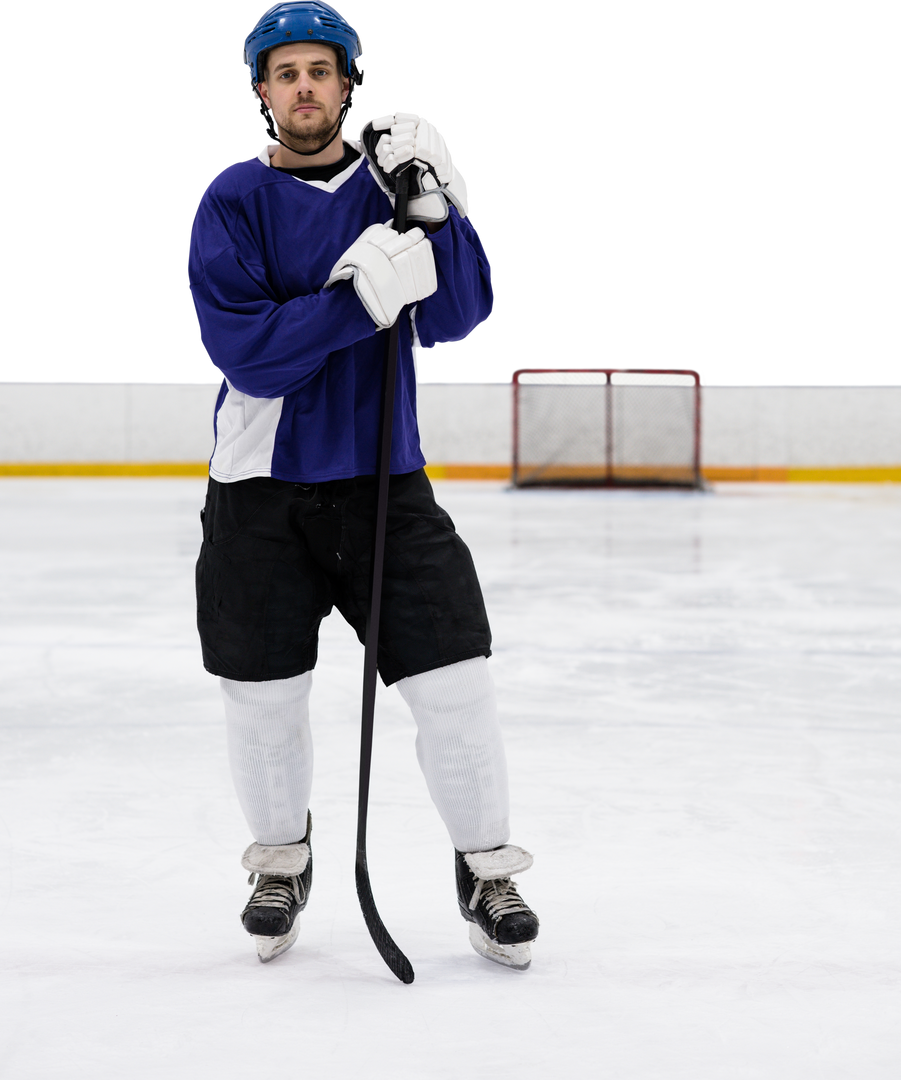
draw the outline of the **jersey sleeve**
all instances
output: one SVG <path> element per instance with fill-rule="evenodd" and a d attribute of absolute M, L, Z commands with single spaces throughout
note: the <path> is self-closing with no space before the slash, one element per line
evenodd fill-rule
<path fill-rule="evenodd" d="M 415 322 L 419 343 L 426 348 L 438 343 L 462 339 L 491 313 L 493 300 L 489 265 L 477 233 L 467 219 L 461 218 L 455 208 L 451 208 L 447 224 L 429 237 L 433 245 L 438 279 L 438 291 L 417 304 Z"/>
<path fill-rule="evenodd" d="M 209 192 L 202 201 L 193 226 L 189 264 L 189 279 L 203 342 L 214 364 L 237 390 L 257 398 L 278 398 L 304 387 L 323 367 L 331 353 L 374 335 L 378 330 L 357 296 L 352 284 L 346 281 L 311 294 L 279 300 L 268 282 L 262 256 L 251 240 L 249 229 L 244 231 Z"/>

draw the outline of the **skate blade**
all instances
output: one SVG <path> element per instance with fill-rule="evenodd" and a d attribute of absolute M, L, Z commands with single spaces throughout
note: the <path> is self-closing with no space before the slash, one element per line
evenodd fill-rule
<path fill-rule="evenodd" d="M 276 937 L 253 935 L 255 941 L 260 962 L 267 963 L 288 950 L 296 942 L 299 932 L 299 919 L 295 919 L 294 925 L 287 934 Z"/>
<path fill-rule="evenodd" d="M 469 937 L 471 945 L 478 954 L 492 961 L 517 970 L 525 970 L 530 966 L 531 960 L 530 942 L 510 945 L 504 945 L 490 939 L 476 923 L 469 923 Z"/>

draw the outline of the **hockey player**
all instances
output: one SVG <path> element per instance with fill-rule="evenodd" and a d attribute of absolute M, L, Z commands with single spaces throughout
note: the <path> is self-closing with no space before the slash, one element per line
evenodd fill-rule
<path fill-rule="evenodd" d="M 531 855 L 509 843 L 506 765 L 489 669 L 490 631 L 472 559 L 447 514 L 435 503 L 419 444 L 413 347 L 462 338 L 489 314 L 492 302 L 488 262 L 466 214 L 465 188 L 436 129 L 416 116 L 400 114 L 373 123 L 365 147 L 341 136 L 354 88 L 361 83 L 359 37 L 343 18 L 324 2 L 279 3 L 262 17 L 245 42 L 245 59 L 275 146 L 219 175 L 202 198 L 191 237 L 190 282 L 205 347 L 225 377 L 215 409 L 215 441 L 197 571 L 198 623 L 205 667 L 220 678 L 234 786 L 254 840 L 241 860 L 255 887 L 241 917 L 265 962 L 292 945 L 312 880 L 310 797 L 313 759 L 308 706 L 320 622 L 335 605 L 363 641 L 368 606 L 378 421 L 386 328 L 401 319 L 378 667 L 385 685 L 396 684 L 418 725 L 417 753 L 429 790 L 456 848 L 457 900 L 479 954 L 512 967 L 527 967 L 539 923 L 510 878 L 531 866 Z M 391 228 L 393 170 L 411 159 L 416 163 L 408 216 L 421 226 L 401 235 Z"/>

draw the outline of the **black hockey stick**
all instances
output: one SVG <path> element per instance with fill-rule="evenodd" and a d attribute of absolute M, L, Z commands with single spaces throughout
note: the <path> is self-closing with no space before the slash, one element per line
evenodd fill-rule
<path fill-rule="evenodd" d="M 377 465 L 377 500 L 372 553 L 370 610 L 366 625 L 363 682 L 360 767 L 355 875 L 358 898 L 368 930 L 379 952 L 392 972 L 403 982 L 409 984 L 414 980 L 414 971 L 409 961 L 390 936 L 376 909 L 370 881 L 366 850 L 366 834 L 377 678 L 377 657 L 385 544 L 399 331 L 401 313 L 389 331 L 383 382 Z M 405 233 L 410 165 L 397 172 L 394 229 Z"/>

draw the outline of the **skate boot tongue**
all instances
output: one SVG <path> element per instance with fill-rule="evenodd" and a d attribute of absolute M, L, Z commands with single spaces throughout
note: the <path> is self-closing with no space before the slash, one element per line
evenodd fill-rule
<path fill-rule="evenodd" d="M 522 848 L 512 845 L 505 845 L 496 849 L 483 852 L 466 853 L 463 857 L 466 863 L 476 878 L 489 880 L 507 877 L 526 871 L 533 865 L 533 856 Z"/>

